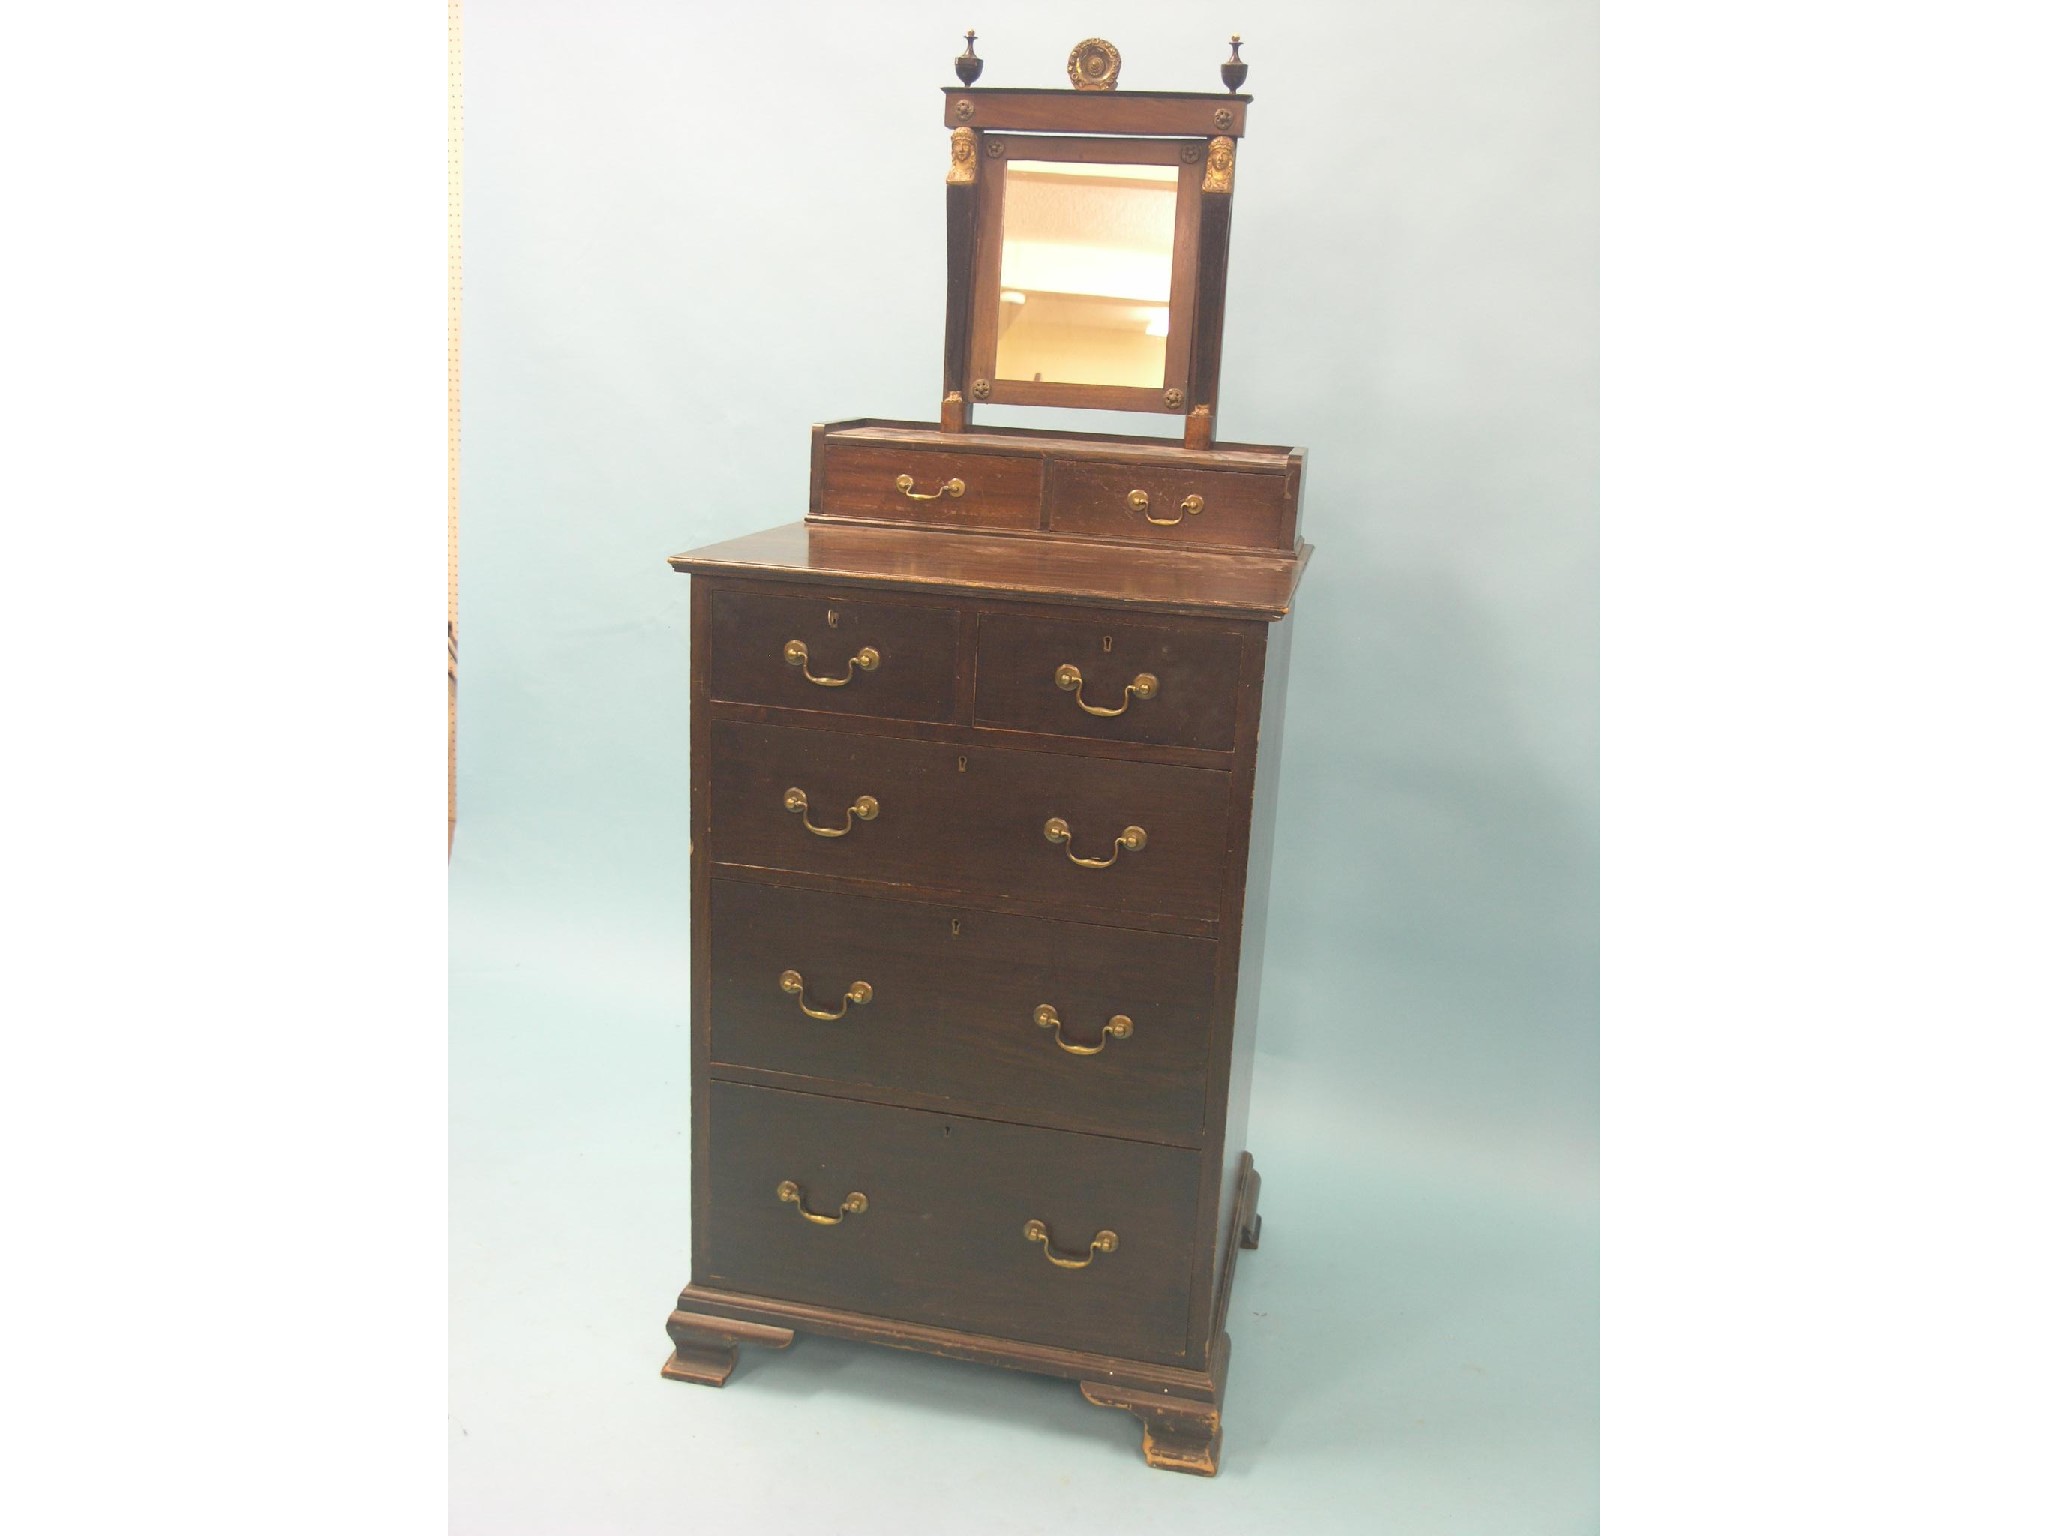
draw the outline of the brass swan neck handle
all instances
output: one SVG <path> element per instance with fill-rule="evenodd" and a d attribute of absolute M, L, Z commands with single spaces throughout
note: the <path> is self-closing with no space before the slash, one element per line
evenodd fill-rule
<path fill-rule="evenodd" d="M 1129 1039 L 1133 1032 L 1133 1022 L 1127 1015 L 1119 1014 L 1112 1016 L 1105 1025 L 1101 1039 L 1094 1046 L 1078 1045 L 1067 1041 L 1062 1034 L 1062 1022 L 1051 1004 L 1040 1004 L 1034 1012 L 1034 1022 L 1038 1027 L 1051 1029 L 1056 1043 L 1063 1052 L 1079 1056 L 1092 1056 L 1104 1051 L 1111 1039 Z"/>
<path fill-rule="evenodd" d="M 808 1222 L 823 1225 L 838 1225 L 847 1217 L 864 1213 L 868 1208 L 868 1197 L 858 1190 L 852 1191 L 840 1205 L 836 1214 L 821 1214 L 804 1207 L 802 1186 L 791 1180 L 784 1180 L 778 1184 L 776 1192 L 779 1201 L 796 1205 L 798 1213 Z"/>
<path fill-rule="evenodd" d="M 1129 507 L 1143 516 L 1146 522 L 1155 526 L 1169 527 L 1178 525 L 1188 516 L 1198 515 L 1204 510 L 1205 502 L 1200 494 L 1190 494 L 1180 502 L 1178 515 L 1170 518 L 1159 518 L 1151 515 L 1149 494 L 1141 489 L 1133 489 L 1126 498 Z"/>
<path fill-rule="evenodd" d="M 846 992 L 838 1011 L 825 1011 L 812 1008 L 804 999 L 804 981 L 802 975 L 793 968 L 782 972 L 779 978 L 779 986 L 782 991 L 795 997 L 801 1012 L 813 1020 L 834 1021 L 844 1019 L 850 1006 L 867 1004 L 873 998 L 873 989 L 867 981 L 856 980 Z"/>
<path fill-rule="evenodd" d="M 807 681 L 820 687 L 835 688 L 847 686 L 853 679 L 855 668 L 871 672 L 879 666 L 881 658 L 875 647 L 863 647 L 849 659 L 846 675 L 842 677 L 823 677 L 812 674 L 808 666 L 809 655 L 807 647 L 801 639 L 790 639 L 783 649 L 783 659 L 788 665 L 802 669 L 802 674 Z"/>
<path fill-rule="evenodd" d="M 913 489 L 915 482 L 910 474 L 902 474 L 897 477 L 895 484 L 897 490 L 907 498 L 916 501 L 930 501 L 949 496 L 956 498 L 964 496 L 966 487 L 962 479 L 955 477 L 946 481 L 935 492 L 921 493 Z"/>
<path fill-rule="evenodd" d="M 1057 687 L 1074 694 L 1077 705 L 1088 714 L 1099 717 L 1116 717 L 1125 713 L 1134 699 L 1150 700 L 1159 692 L 1159 682 L 1156 675 L 1140 671 L 1124 689 L 1122 703 L 1115 707 L 1091 705 L 1081 695 L 1083 676 L 1077 666 L 1062 663 L 1055 671 L 1054 680 Z"/>
<path fill-rule="evenodd" d="M 1147 843 L 1147 834 L 1141 826 L 1129 825 L 1119 834 L 1108 857 L 1101 859 L 1084 858 L 1073 853 L 1070 846 L 1066 847 L 1067 857 L 1077 866 L 1093 869 L 1107 868 L 1114 863 L 1125 848 L 1134 852 L 1143 850 Z M 1060 817 L 1052 817 L 1045 823 L 1044 834 L 1048 841 L 1063 846 L 1071 843 L 1071 832 L 1067 822 Z"/>
<path fill-rule="evenodd" d="M 840 828 L 821 827 L 810 822 L 807 812 L 808 798 L 805 791 L 797 787 L 791 787 L 786 791 L 783 802 L 785 809 L 802 817 L 804 827 L 814 835 L 827 838 L 843 837 L 852 830 L 855 818 L 865 821 L 874 821 L 879 814 L 879 803 L 872 795 L 862 795 L 848 808 L 846 825 Z"/>
<path fill-rule="evenodd" d="M 1056 1266 L 1066 1269 L 1082 1269 L 1091 1265 L 1098 1253 L 1112 1253 L 1118 1248 L 1118 1237 L 1114 1231 L 1106 1229 L 1096 1232 L 1084 1257 L 1078 1258 L 1066 1257 L 1054 1250 L 1046 1225 L 1035 1217 L 1026 1223 L 1023 1231 L 1027 1240 L 1043 1245 L 1046 1258 Z"/>

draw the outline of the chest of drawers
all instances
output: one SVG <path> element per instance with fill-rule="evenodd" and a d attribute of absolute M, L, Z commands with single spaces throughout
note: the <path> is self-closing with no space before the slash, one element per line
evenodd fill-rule
<path fill-rule="evenodd" d="M 1245 1139 L 1293 593 L 1310 551 L 1293 537 L 1300 457 L 1281 457 L 1287 548 L 1124 544 L 1128 526 L 1063 535 L 1058 524 L 1113 518 L 1112 470 L 1048 461 L 1021 441 L 966 444 L 938 469 L 991 491 L 987 504 L 956 496 L 958 518 L 908 526 L 931 502 L 887 494 L 905 454 L 861 439 L 819 454 L 812 519 L 671 559 L 691 579 L 692 1277 L 669 1320 L 669 1378 L 722 1385 L 743 1346 L 779 1347 L 812 1332 L 1067 1377 L 1093 1402 L 1134 1413 L 1152 1466 L 1214 1473 L 1230 1342 L 1223 1328 L 1237 1253 L 1258 1244 L 1258 1180 Z M 1275 537 L 1228 482 L 1254 474 L 1197 465 L 1241 525 Z"/>

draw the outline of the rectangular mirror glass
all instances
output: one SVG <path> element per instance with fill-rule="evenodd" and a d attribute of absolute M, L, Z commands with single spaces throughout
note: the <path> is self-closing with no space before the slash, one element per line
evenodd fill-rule
<path fill-rule="evenodd" d="M 1000 284 L 995 365 L 998 380 L 1159 388 L 1164 384 L 1179 173 L 1173 165 L 1112 165 L 1016 160 L 1006 164 L 1002 205 Z"/>

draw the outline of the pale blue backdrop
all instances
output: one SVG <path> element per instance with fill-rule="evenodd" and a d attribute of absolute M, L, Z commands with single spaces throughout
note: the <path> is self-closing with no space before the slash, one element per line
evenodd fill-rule
<path fill-rule="evenodd" d="M 717 1520 L 862 1531 L 915 1513 L 951 1530 L 1089 1529 L 1113 1497 L 1119 1528 L 1579 1532 L 1595 1527 L 1597 62 L 1592 0 L 1361 0 L 1357 2 L 707 5 L 470 0 L 466 31 L 460 819 L 452 873 L 452 1498 L 456 1531 L 668 1531 Z M 658 1381 L 664 1315 L 686 1273 L 686 585 L 662 556 L 802 515 L 810 422 L 860 414 L 929 417 L 936 407 L 943 276 L 940 94 L 965 25 L 979 29 L 988 85 L 1058 85 L 1069 46 L 1094 34 L 1119 44 L 1127 88 L 1211 89 L 1231 31 L 1243 32 L 1257 119 L 1240 158 L 1221 420 L 1223 436 L 1309 450 L 1305 532 L 1319 549 L 1300 594 L 1252 1139 L 1265 1175 L 1266 1244 L 1240 1267 L 1223 1475 L 1214 1484 L 1145 1470 L 1134 1425 L 1053 1382 L 815 1340 L 746 1365 L 722 1394 Z"/>

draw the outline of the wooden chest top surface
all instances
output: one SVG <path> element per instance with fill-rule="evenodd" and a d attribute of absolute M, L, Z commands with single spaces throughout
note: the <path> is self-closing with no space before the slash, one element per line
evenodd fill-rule
<path fill-rule="evenodd" d="M 1303 543 L 1292 553 L 1227 553 L 1163 548 L 1106 550 L 1101 543 L 1082 539 L 818 525 L 795 522 L 669 557 L 669 566 L 680 572 L 824 583 L 855 582 L 968 596 L 1012 596 L 1091 605 L 1118 604 L 1164 612 L 1276 620 L 1285 616 L 1314 546 Z"/>

